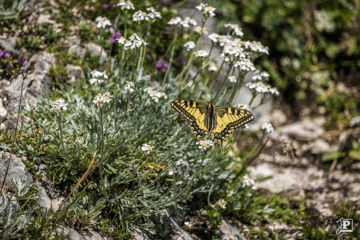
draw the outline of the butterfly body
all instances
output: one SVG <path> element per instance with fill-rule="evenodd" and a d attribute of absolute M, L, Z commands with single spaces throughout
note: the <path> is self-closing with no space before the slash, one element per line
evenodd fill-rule
<path fill-rule="evenodd" d="M 172 107 L 178 112 L 186 118 L 193 133 L 199 138 L 204 135 L 210 134 L 211 138 L 215 141 L 221 143 L 227 138 L 229 137 L 232 132 L 232 129 L 236 129 L 253 120 L 254 116 L 248 111 L 242 109 L 231 107 L 216 106 L 210 101 L 207 105 L 201 102 L 194 101 L 190 100 L 180 99 L 172 102 Z"/>

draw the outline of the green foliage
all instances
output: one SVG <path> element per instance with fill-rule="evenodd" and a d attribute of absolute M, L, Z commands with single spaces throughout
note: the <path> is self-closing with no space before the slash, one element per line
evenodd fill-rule
<path fill-rule="evenodd" d="M 27 0 L 0 0 L 0 19 L 2 20 L 13 19 L 17 18 L 19 14 L 22 10 Z"/>

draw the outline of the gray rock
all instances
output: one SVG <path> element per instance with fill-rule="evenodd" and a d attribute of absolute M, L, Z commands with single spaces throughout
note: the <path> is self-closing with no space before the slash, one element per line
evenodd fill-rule
<path fill-rule="evenodd" d="M 3 105 L 2 99 L 0 97 L 0 123 L 1 123 L 6 119 L 7 115 L 7 111 Z"/>
<path fill-rule="evenodd" d="M 221 239 L 224 240 L 231 240 L 229 239 L 236 240 L 245 240 L 245 239 L 241 234 L 238 229 L 224 220 L 222 220 L 222 224 L 219 227 L 219 231 L 218 235 L 220 235 Z"/>
<path fill-rule="evenodd" d="M 46 75 L 48 70 L 51 66 L 55 64 L 55 59 L 53 55 L 45 52 L 44 51 L 43 55 L 36 54 L 31 58 L 29 62 L 36 60 L 37 62 L 35 66 L 35 72 L 29 75 L 25 81 L 24 86 L 27 86 L 32 80 L 33 82 L 30 87 L 26 87 L 23 92 L 22 106 L 25 106 L 25 102 L 24 98 L 33 100 L 34 104 L 38 101 L 39 97 L 51 91 L 51 86 L 49 77 Z M 4 89 L 3 94 L 7 96 L 9 100 L 9 103 L 6 107 L 8 111 L 17 111 L 19 104 L 19 100 L 23 78 L 21 74 L 20 74 L 15 81 L 12 82 L 9 86 Z"/>
<path fill-rule="evenodd" d="M 70 54 L 74 54 L 80 56 L 81 58 L 85 58 L 84 57 L 86 53 L 86 50 L 81 47 L 77 45 L 73 45 L 68 49 L 68 53 Z"/>
<path fill-rule="evenodd" d="M 297 122 L 284 126 L 279 132 L 283 135 L 287 135 L 296 139 L 305 140 L 314 140 L 320 137 L 324 134 L 324 130 L 322 126 L 318 125 L 308 118 L 305 118 L 303 121 Z"/>
<path fill-rule="evenodd" d="M 20 115 L 17 129 L 19 133 L 19 130 L 25 131 L 25 129 L 30 128 L 32 123 L 33 124 L 34 124 L 32 120 L 30 118 L 23 116 Z M 3 123 L 5 127 L 6 130 L 7 128 L 9 132 L 11 132 L 15 131 L 17 119 L 18 114 L 14 115 L 11 115 L 8 120 L 7 120 Z"/>
<path fill-rule="evenodd" d="M 8 172 L 8 174 L 6 178 L 5 185 L 8 185 L 13 183 L 13 179 L 17 179 L 21 176 L 23 180 L 31 182 L 33 179 L 31 175 L 24 164 L 21 160 L 22 159 L 15 156 L 17 155 L 12 154 L 10 165 Z M 7 168 L 8 162 L 10 158 L 10 153 L 5 152 L 1 151 L 0 154 L 0 170 L 1 182 L 2 182 Z"/>
<path fill-rule="evenodd" d="M 39 198 L 37 202 L 38 202 L 40 206 L 44 208 L 44 211 L 49 211 L 47 210 L 51 209 L 52 205 L 51 201 L 47 194 L 45 190 L 42 186 L 38 185 L 37 186 L 39 193 Z"/>
<path fill-rule="evenodd" d="M 311 148 L 311 152 L 314 154 L 320 154 L 324 153 L 329 152 L 332 150 L 329 144 L 325 141 L 321 139 L 316 139 L 315 141 L 309 144 L 310 148 Z"/>
<path fill-rule="evenodd" d="M 100 56 L 100 52 L 101 53 L 100 62 L 105 61 L 107 58 L 107 52 L 106 54 L 105 49 L 102 49 L 102 47 L 93 43 L 90 43 L 86 44 L 86 51 L 91 53 L 92 54 L 96 56 Z"/>
<path fill-rule="evenodd" d="M 79 45 L 81 44 L 81 40 L 78 36 L 74 35 L 75 36 L 71 36 L 67 37 L 68 45 Z"/>
<path fill-rule="evenodd" d="M 5 39 L 1 40 L 0 41 L 0 46 L 7 51 L 16 52 L 18 52 L 15 48 L 17 40 L 15 37 L 12 37 L 6 40 Z"/>
<path fill-rule="evenodd" d="M 67 239 L 72 240 L 85 240 L 85 238 L 74 229 L 68 227 L 62 226 L 61 226 L 56 229 L 56 231 L 60 234 L 67 236 Z"/>
<path fill-rule="evenodd" d="M 75 82 L 76 80 L 80 80 L 84 79 L 84 74 L 82 68 L 80 66 L 68 65 L 70 64 L 66 65 L 66 69 L 68 70 L 68 74 L 71 82 Z"/>

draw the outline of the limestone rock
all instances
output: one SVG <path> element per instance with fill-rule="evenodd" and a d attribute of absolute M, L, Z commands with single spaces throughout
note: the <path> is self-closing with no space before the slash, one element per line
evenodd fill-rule
<path fill-rule="evenodd" d="M 80 66 L 68 65 L 70 64 L 66 65 L 66 69 L 68 70 L 68 74 L 71 82 L 75 82 L 76 80 L 80 80 L 84 79 L 84 74 L 82 68 Z"/>
<path fill-rule="evenodd" d="M 1 123 L 6 119 L 7 115 L 7 111 L 3 105 L 2 99 L 0 97 L 0 123 Z"/>
<path fill-rule="evenodd" d="M 285 126 L 281 129 L 280 133 L 283 135 L 287 135 L 293 138 L 303 140 L 314 140 L 320 137 L 324 134 L 324 130 L 322 126 L 318 125 L 308 118 L 306 118 L 302 121 L 296 122 Z"/>
<path fill-rule="evenodd" d="M 88 43 L 87 45 L 86 43 L 86 48 L 87 52 L 89 52 L 94 55 L 96 56 L 100 56 L 101 61 L 103 61 L 107 59 L 107 52 L 106 54 L 105 49 L 102 49 L 102 47 L 93 43 Z M 100 55 L 101 52 L 101 57 Z"/>
<path fill-rule="evenodd" d="M 32 123 L 33 124 L 34 124 L 32 120 L 30 118 L 23 116 L 20 115 L 18 123 L 18 127 L 17 128 L 19 133 L 19 130 L 25 131 L 25 129 L 30 128 Z M 8 120 L 3 123 L 6 130 L 7 128 L 9 132 L 11 132 L 15 131 L 17 119 L 18 114 L 15 115 L 11 115 Z"/>
<path fill-rule="evenodd" d="M 75 36 L 71 36 L 67 37 L 68 45 L 79 45 L 81 44 L 81 40 L 78 36 L 74 35 Z"/>
<path fill-rule="evenodd" d="M 26 87 L 23 92 L 22 106 L 25 106 L 25 102 L 24 98 L 33 100 L 34 104 L 38 101 L 39 97 L 51 91 L 51 86 L 49 77 L 46 75 L 48 70 L 51 66 L 55 64 L 55 57 L 51 54 L 46 52 L 41 55 L 36 54 L 31 58 L 29 62 L 36 60 L 37 62 L 35 66 L 35 72 L 29 75 L 24 84 L 24 87 L 32 81 L 33 81 L 31 87 Z M 3 94 L 7 96 L 9 100 L 9 103 L 6 107 L 8 111 L 17 111 L 19 104 L 19 100 L 23 78 L 21 74 L 8 86 L 4 89 Z"/>
<path fill-rule="evenodd" d="M 316 139 L 315 141 L 309 144 L 311 149 L 311 152 L 314 154 L 320 154 L 324 153 L 329 152 L 332 150 L 329 144 L 325 141 L 321 139 Z"/>
<path fill-rule="evenodd" d="M 21 160 L 22 159 L 15 156 L 17 155 L 12 154 L 9 170 L 8 169 L 8 174 L 6 178 L 5 185 L 8 185 L 13 183 L 13 179 L 17 179 L 21 177 L 22 177 L 23 180 L 31 182 L 33 179 L 31 175 L 24 164 Z M 10 153 L 1 151 L 0 154 L 0 171 L 1 181 L 3 180 L 10 157 Z"/>
<path fill-rule="evenodd" d="M 73 45 L 68 49 L 68 53 L 71 54 L 75 54 L 81 57 L 81 58 L 85 58 L 84 57 L 86 53 L 86 50 L 81 47 L 78 45 Z"/>
<path fill-rule="evenodd" d="M 60 234 L 67 236 L 67 239 L 72 240 L 85 240 L 85 238 L 74 229 L 65 226 L 61 226 L 57 228 L 56 231 Z"/>
<path fill-rule="evenodd" d="M 17 40 L 15 37 L 12 37 L 8 39 L 1 39 L 0 42 L 0 46 L 7 51 L 16 52 L 18 52 L 15 48 Z"/>
<path fill-rule="evenodd" d="M 224 220 L 222 220 L 222 224 L 219 227 L 219 234 L 222 240 L 235 239 L 241 240 L 245 240 L 245 239 L 241 234 L 238 229 Z"/>

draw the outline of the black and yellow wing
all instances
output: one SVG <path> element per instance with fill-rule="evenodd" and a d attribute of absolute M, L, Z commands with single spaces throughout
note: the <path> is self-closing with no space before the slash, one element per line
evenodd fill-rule
<path fill-rule="evenodd" d="M 236 129 L 253 120 L 254 120 L 254 116 L 248 111 L 243 109 L 231 107 L 215 106 L 214 123 L 213 128 L 211 132 L 211 136 L 214 141 L 221 143 L 232 133 L 232 129 Z"/>
<path fill-rule="evenodd" d="M 194 134 L 198 138 L 204 135 L 204 134 L 208 134 L 208 130 L 205 125 L 205 118 L 207 117 L 208 107 L 206 104 L 199 102 L 190 100 L 180 99 L 181 100 L 176 100 L 172 102 L 171 106 L 188 120 L 189 125 Z"/>

